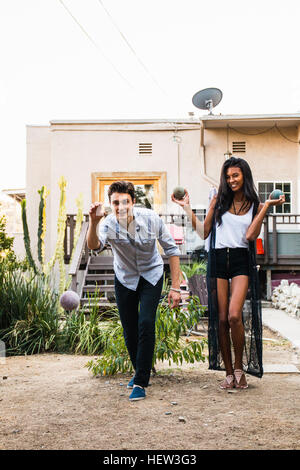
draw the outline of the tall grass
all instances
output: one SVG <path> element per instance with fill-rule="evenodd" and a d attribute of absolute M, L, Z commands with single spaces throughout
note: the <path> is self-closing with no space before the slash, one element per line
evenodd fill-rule
<path fill-rule="evenodd" d="M 0 280 L 1 284 L 0 293 L 0 339 L 5 342 L 7 355 L 31 354 L 46 351 L 56 350 L 58 343 L 59 327 L 58 304 L 58 297 L 53 287 L 51 279 L 42 274 L 36 273 L 32 270 L 28 270 L 25 272 L 21 269 L 5 270 L 3 264 L 0 268 Z"/>
<path fill-rule="evenodd" d="M 62 344 L 63 349 L 76 354 L 85 354 L 89 355 L 100 354 L 103 350 L 104 345 L 102 337 L 103 322 L 101 321 L 103 315 L 99 314 L 99 308 L 96 303 L 99 294 L 96 290 L 92 295 L 89 296 L 89 301 L 88 305 L 90 313 L 86 314 L 84 308 L 79 309 L 77 312 L 73 312 L 67 316 L 62 331 Z"/>

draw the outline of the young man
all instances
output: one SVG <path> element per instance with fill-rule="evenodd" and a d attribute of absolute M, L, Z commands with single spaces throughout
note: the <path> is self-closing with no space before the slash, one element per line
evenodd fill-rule
<path fill-rule="evenodd" d="M 124 333 L 125 342 L 136 374 L 126 387 L 133 389 L 129 400 L 139 400 L 145 398 L 145 389 L 148 385 L 152 364 L 155 342 L 155 319 L 157 307 L 160 299 L 163 281 L 163 261 L 157 249 L 156 240 L 158 240 L 169 260 L 172 282 L 168 298 L 169 305 L 173 308 L 178 306 L 180 301 L 180 274 L 179 251 L 161 219 L 153 210 L 134 207 L 135 201 L 134 187 L 132 183 L 124 181 L 118 181 L 110 185 L 108 193 L 112 211 L 99 226 L 99 238 L 96 231 L 99 222 L 104 216 L 104 208 L 102 203 L 98 202 L 92 204 L 89 213 L 89 227 L 87 237 L 88 248 L 95 250 L 101 250 L 107 241 L 111 245 L 114 257 L 115 285 L 116 300 Z"/>

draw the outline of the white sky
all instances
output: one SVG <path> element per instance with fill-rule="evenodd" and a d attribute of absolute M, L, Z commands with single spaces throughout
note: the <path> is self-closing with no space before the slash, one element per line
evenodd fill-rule
<path fill-rule="evenodd" d="M 300 50 L 299 33 L 300 0 L 165 0 L 101 0 L 138 55 L 159 84 L 155 83 L 141 66 L 110 21 L 98 0 L 64 0 L 64 2 L 99 47 L 93 45 L 63 7 L 59 0 L 0 0 L 0 100 L 1 158 L 0 189 L 25 187 L 26 139 L 26 124 L 47 125 L 51 119 L 188 118 L 188 111 L 194 111 L 196 116 L 206 114 L 193 106 L 191 100 L 195 92 L 207 87 L 217 87 L 223 91 L 223 100 L 213 113 L 232 114 L 291 113 L 300 112 Z M 99 49 L 110 59 L 119 72 L 115 70 Z"/>

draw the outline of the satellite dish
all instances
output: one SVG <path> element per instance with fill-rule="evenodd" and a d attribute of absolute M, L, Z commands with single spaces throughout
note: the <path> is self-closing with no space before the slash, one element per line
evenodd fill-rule
<path fill-rule="evenodd" d="M 198 108 L 206 110 L 209 110 L 209 114 L 212 114 L 212 109 L 219 104 L 222 98 L 222 92 L 220 89 L 216 88 L 208 88 L 201 90 L 194 95 L 192 99 L 192 103 Z"/>

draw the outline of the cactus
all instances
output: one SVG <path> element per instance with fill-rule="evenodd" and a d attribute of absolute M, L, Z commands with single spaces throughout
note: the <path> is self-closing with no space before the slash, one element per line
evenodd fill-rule
<path fill-rule="evenodd" d="M 70 265 L 72 262 L 76 247 L 79 237 L 83 220 L 83 196 L 81 192 L 76 200 L 77 210 L 76 219 L 76 223 L 74 233 L 74 240 L 73 247 L 70 259 Z M 72 280 L 72 276 L 69 276 L 66 287 L 69 288 L 70 285 Z"/>
<path fill-rule="evenodd" d="M 24 243 L 27 257 L 30 267 L 34 270 L 35 274 L 38 272 L 36 265 L 32 256 L 30 244 L 30 239 L 27 222 L 26 207 L 26 199 L 25 199 L 21 201 L 22 217 L 23 230 L 24 236 Z"/>
<path fill-rule="evenodd" d="M 60 279 L 59 286 L 59 295 L 65 290 L 66 281 L 65 276 L 64 253 L 64 242 L 66 219 L 66 205 L 65 207 L 66 199 L 66 193 L 65 189 L 67 184 L 65 178 L 62 176 L 59 181 L 60 193 L 60 198 L 59 211 L 57 225 L 57 240 L 55 249 L 54 253 L 52 257 L 48 263 L 45 268 L 45 272 L 49 272 L 54 266 L 57 260 L 59 264 Z"/>
<path fill-rule="evenodd" d="M 79 237 L 83 220 L 83 196 L 81 192 L 76 200 L 77 211 L 76 218 L 76 223 L 74 233 L 74 242 L 70 260 L 70 265 L 72 261 L 72 260 L 75 250 Z"/>
<path fill-rule="evenodd" d="M 46 198 L 49 194 L 45 186 L 42 186 L 41 190 L 37 190 L 40 195 L 39 214 L 38 238 L 38 258 L 42 268 L 44 271 L 45 257 L 45 246 L 44 242 L 46 230 Z"/>

